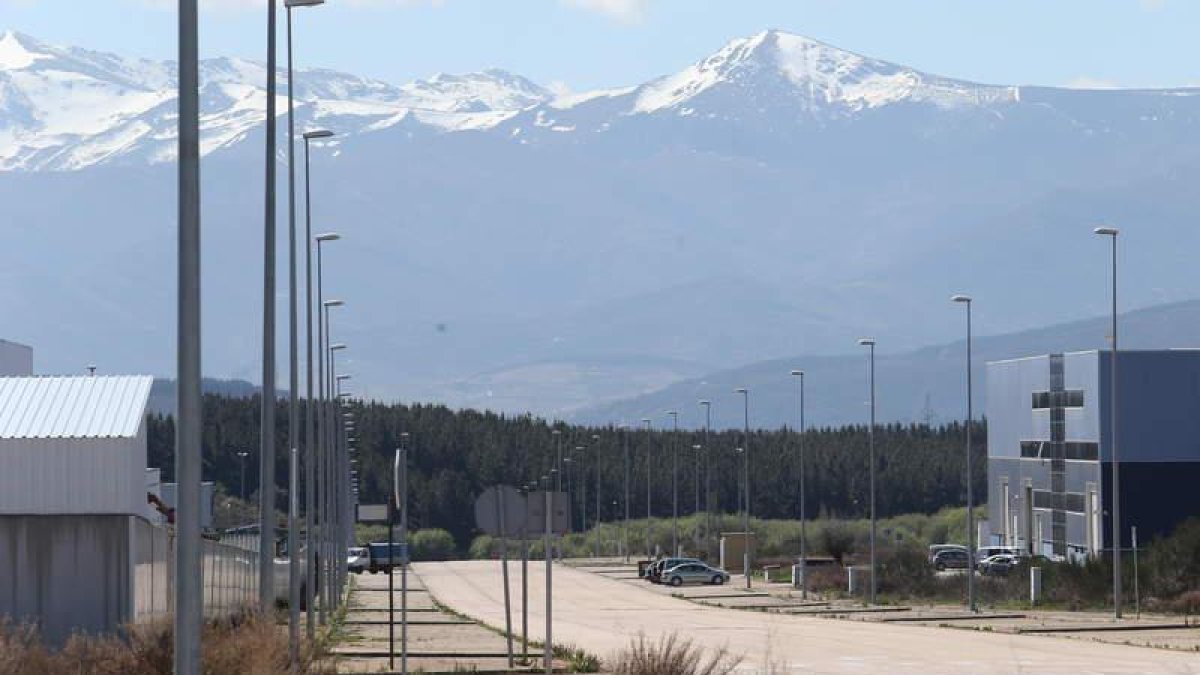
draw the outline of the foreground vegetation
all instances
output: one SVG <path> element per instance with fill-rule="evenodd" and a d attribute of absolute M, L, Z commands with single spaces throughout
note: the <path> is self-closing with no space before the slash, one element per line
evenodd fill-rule
<path fill-rule="evenodd" d="M 123 636 L 74 636 L 60 649 L 51 649 L 43 645 L 34 627 L 0 623 L 0 675 L 61 675 L 67 673 L 85 675 L 170 675 L 173 671 L 173 631 L 169 622 L 153 622 L 130 627 Z M 320 649 L 304 642 L 300 668 L 294 672 L 288 666 L 288 644 L 286 631 L 281 631 L 273 620 L 265 621 L 254 615 L 247 615 L 233 620 L 207 623 L 202 638 L 202 673 L 253 673 L 257 675 L 283 675 L 289 673 L 304 675 L 333 674 L 332 666 L 323 664 L 318 657 Z"/>

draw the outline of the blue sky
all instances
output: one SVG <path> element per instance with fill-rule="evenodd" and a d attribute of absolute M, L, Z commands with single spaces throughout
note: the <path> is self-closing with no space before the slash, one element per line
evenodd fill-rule
<path fill-rule="evenodd" d="M 852 50 L 945 75 L 994 83 L 1063 85 L 1089 83 L 1126 86 L 1171 86 L 1200 84 L 1200 48 L 1194 34 L 1200 26 L 1200 2 L 1191 0 L 354 0 L 329 0 L 327 6 L 301 11 L 297 22 L 298 64 L 335 68 L 399 83 L 439 71 L 462 72 L 493 66 L 509 69 L 543 83 L 581 89 L 632 84 L 676 70 L 716 50 L 729 39 L 772 27 L 807 35 Z M 175 42 L 173 0 L 0 0 L 0 28 L 14 28 L 51 42 L 161 59 L 173 57 Z M 203 0 L 202 50 L 208 55 L 237 55 L 262 60 L 265 0 Z"/>

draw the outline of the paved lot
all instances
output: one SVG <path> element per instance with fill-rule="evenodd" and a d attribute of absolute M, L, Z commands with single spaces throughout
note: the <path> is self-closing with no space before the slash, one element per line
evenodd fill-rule
<path fill-rule="evenodd" d="M 555 565 L 555 642 L 575 644 L 604 657 L 622 649 L 640 634 L 653 639 L 677 631 L 712 649 L 725 648 L 743 657 L 745 672 L 764 672 L 768 663 L 773 673 L 1071 673 L 1200 673 L 1200 654 L 1049 637 L 951 629 L 911 624 L 831 620 L 809 616 L 708 606 L 670 596 L 670 591 L 651 589 L 618 573 L 597 573 Z M 429 590 L 441 603 L 496 627 L 504 623 L 499 563 L 481 561 L 420 564 L 416 566 Z M 544 620 L 541 602 L 531 602 L 531 638 L 541 639 Z M 544 588 L 541 565 L 531 565 L 530 596 L 541 599 Z"/>
<path fill-rule="evenodd" d="M 417 574 L 410 572 L 408 602 L 409 671 L 422 673 L 507 672 L 506 638 L 476 622 L 439 609 Z M 394 671 L 388 668 L 389 641 L 388 578 L 385 574 L 372 575 L 366 574 L 354 578 L 342 640 L 333 651 L 337 658 L 337 671 L 343 673 L 400 672 L 400 576 L 397 570 L 395 584 L 396 624 L 394 628 L 396 651 Z M 521 642 L 514 641 L 514 649 L 519 657 Z"/>

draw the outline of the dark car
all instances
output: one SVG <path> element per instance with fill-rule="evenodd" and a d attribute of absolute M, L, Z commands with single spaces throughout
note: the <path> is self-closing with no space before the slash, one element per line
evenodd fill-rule
<path fill-rule="evenodd" d="M 938 552 L 934 557 L 933 562 L 934 568 L 938 571 L 944 571 L 948 569 L 970 569 L 970 558 L 965 550 L 951 549 Z"/>

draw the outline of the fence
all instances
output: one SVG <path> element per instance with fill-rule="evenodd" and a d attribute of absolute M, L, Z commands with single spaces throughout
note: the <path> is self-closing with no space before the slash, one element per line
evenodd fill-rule
<path fill-rule="evenodd" d="M 253 535 L 233 535 L 218 541 L 205 538 L 201 542 L 202 593 L 205 618 L 215 618 L 229 616 L 256 604 L 258 596 L 258 567 L 257 538 Z M 134 621 L 140 621 L 169 616 L 173 609 L 174 585 L 174 550 L 173 531 L 134 517 Z"/>

